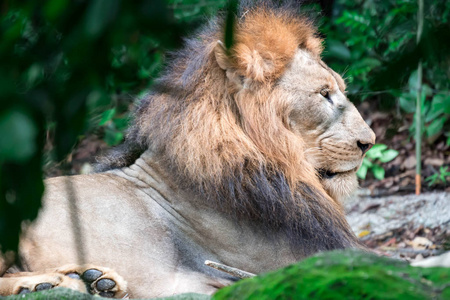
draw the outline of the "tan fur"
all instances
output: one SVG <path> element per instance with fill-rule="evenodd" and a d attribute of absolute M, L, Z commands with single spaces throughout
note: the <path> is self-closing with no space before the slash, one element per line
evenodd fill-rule
<path fill-rule="evenodd" d="M 131 297 L 159 297 L 186 292 L 213 293 L 217 288 L 230 283 L 232 278 L 203 266 L 203 260 L 213 260 L 256 273 L 278 268 L 319 251 L 350 247 L 362 247 L 346 221 L 340 201 L 357 187 L 355 172 L 365 157 L 360 145 L 374 144 L 375 136 L 345 95 L 345 84 L 341 77 L 325 65 L 319 57 L 323 47 L 311 23 L 286 9 L 273 9 L 265 5 L 249 9 L 236 20 L 235 41 L 231 49 L 224 49 L 221 23 L 213 24 L 196 38 L 188 41 L 186 48 L 178 53 L 166 72 L 137 109 L 134 125 L 129 132 L 126 152 L 110 158 L 112 168 L 121 166 L 106 173 L 48 179 L 43 209 L 37 220 L 28 227 L 21 240 L 21 258 L 31 272 L 71 264 L 90 263 L 114 269 L 126 279 Z M 123 166 L 132 149 L 143 149 L 138 159 Z"/>

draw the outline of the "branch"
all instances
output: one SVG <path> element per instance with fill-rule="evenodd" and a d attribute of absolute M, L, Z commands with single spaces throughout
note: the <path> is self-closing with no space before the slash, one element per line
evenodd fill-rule
<path fill-rule="evenodd" d="M 218 263 L 207 260 L 204 263 L 204 264 L 217 270 L 227 273 L 231 275 L 242 279 L 246 278 L 250 278 L 256 276 L 256 274 L 251 273 L 232 267 L 222 264 Z"/>

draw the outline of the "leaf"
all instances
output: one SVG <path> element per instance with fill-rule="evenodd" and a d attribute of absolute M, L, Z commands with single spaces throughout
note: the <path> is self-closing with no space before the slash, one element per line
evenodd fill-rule
<path fill-rule="evenodd" d="M 405 112 L 410 113 L 414 113 L 416 109 L 415 97 L 408 93 L 404 93 L 400 96 L 399 101 L 400 106 Z"/>
<path fill-rule="evenodd" d="M 371 170 L 374 175 L 375 178 L 379 180 L 383 180 L 385 175 L 385 170 L 379 165 L 374 164 Z"/>
<path fill-rule="evenodd" d="M 333 40 L 331 39 L 327 41 L 326 45 L 327 45 L 326 49 L 326 53 L 327 57 L 334 57 L 342 60 L 347 61 L 351 59 L 351 53 L 347 46 L 343 43 L 337 40 Z"/>
<path fill-rule="evenodd" d="M 367 174 L 368 168 L 367 166 L 363 164 L 358 170 L 356 173 L 357 177 L 364 180 L 365 179 Z"/>
<path fill-rule="evenodd" d="M 68 5 L 69 0 L 48 0 L 43 9 L 44 14 L 46 18 L 53 21 L 63 14 L 64 11 Z"/>
<path fill-rule="evenodd" d="M 105 109 L 112 101 L 110 96 L 102 90 L 98 89 L 99 90 L 94 90 L 90 92 L 87 98 L 87 105 L 90 111 L 92 112 L 98 110 L 102 109 L 101 108 Z"/>
<path fill-rule="evenodd" d="M 408 82 L 409 89 L 414 92 L 417 92 L 418 88 L 418 76 L 417 71 L 413 71 L 410 76 Z"/>
<path fill-rule="evenodd" d="M 427 98 L 425 97 L 430 96 L 433 94 L 433 91 L 431 87 L 427 84 L 423 84 L 422 87 L 422 97 L 423 97 Z"/>
<path fill-rule="evenodd" d="M 388 149 L 388 150 L 383 151 L 382 155 L 379 159 L 380 162 L 384 163 L 388 162 L 392 160 L 396 157 L 398 156 L 399 152 L 396 150 L 392 149 Z"/>
<path fill-rule="evenodd" d="M 116 16 L 120 4 L 118 0 L 93 0 L 88 2 L 89 7 L 88 7 L 85 20 L 85 32 L 91 37 L 95 37 L 101 34 L 109 24 Z"/>
<path fill-rule="evenodd" d="M 445 106 L 441 104 L 443 104 L 444 98 L 442 95 L 435 95 L 432 100 L 430 109 L 427 113 L 426 115 L 425 122 L 429 122 L 436 118 L 443 113 L 444 113 Z"/>
<path fill-rule="evenodd" d="M 364 230 L 362 231 L 358 234 L 359 239 L 360 238 L 361 238 L 370 234 L 370 231 L 366 230 Z"/>
<path fill-rule="evenodd" d="M 113 146 L 117 145 L 123 140 L 124 136 L 124 134 L 123 133 L 111 128 L 106 128 L 105 133 L 105 137 L 104 139 L 107 144 L 111 146 Z"/>
<path fill-rule="evenodd" d="M 363 165 L 364 165 L 368 167 L 369 168 L 371 168 L 373 164 L 370 160 L 371 159 L 369 159 L 365 157 L 363 160 L 362 166 Z"/>
<path fill-rule="evenodd" d="M 428 186 L 430 187 L 435 184 L 439 177 L 439 174 L 436 173 L 426 178 L 425 181 L 428 182 Z"/>
<path fill-rule="evenodd" d="M 114 124 L 116 129 L 120 131 L 122 131 L 128 128 L 129 122 L 128 124 L 129 119 L 127 118 L 114 118 L 113 121 Z"/>
<path fill-rule="evenodd" d="M 107 110 L 102 113 L 102 118 L 99 124 L 100 126 L 104 125 L 114 117 L 116 110 L 117 109 L 114 108 Z"/>
<path fill-rule="evenodd" d="M 429 124 L 426 128 L 427 137 L 432 137 L 436 135 L 439 135 L 442 131 L 443 126 L 446 120 L 446 118 L 437 118 Z"/>
<path fill-rule="evenodd" d="M 444 113 L 449 114 L 450 114 L 450 95 L 448 95 L 438 94 L 434 96 L 432 102 L 432 110 L 434 105 L 434 110 L 438 111 L 442 110 Z"/>
<path fill-rule="evenodd" d="M 372 159 L 376 159 L 382 157 L 382 151 L 386 149 L 387 149 L 387 145 L 383 144 L 376 144 L 367 152 L 366 156 Z"/>
<path fill-rule="evenodd" d="M 19 162 L 25 161 L 31 157 L 36 150 L 35 138 L 37 133 L 36 125 L 31 118 L 20 110 L 9 110 L 0 117 L 0 131 L 2 134 L 0 138 L 0 157 L 5 160 L 9 160 Z"/>

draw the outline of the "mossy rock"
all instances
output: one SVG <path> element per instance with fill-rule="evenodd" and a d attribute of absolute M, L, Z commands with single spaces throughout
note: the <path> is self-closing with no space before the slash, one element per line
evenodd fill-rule
<path fill-rule="evenodd" d="M 214 300 L 229 299 L 330 299 L 336 300 L 343 299 L 347 300 L 354 299 L 403 299 L 407 300 L 420 299 L 450 299 L 450 268 L 427 268 L 411 267 L 408 263 L 378 256 L 358 251 L 347 250 L 322 253 L 298 263 L 270 273 L 263 274 L 253 278 L 242 280 L 231 286 L 222 289 L 213 296 Z"/>

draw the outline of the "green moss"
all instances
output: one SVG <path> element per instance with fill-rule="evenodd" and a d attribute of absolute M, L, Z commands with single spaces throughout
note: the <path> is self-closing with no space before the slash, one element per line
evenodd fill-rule
<path fill-rule="evenodd" d="M 332 299 L 336 300 L 343 299 L 409 299 L 450 299 L 450 269 L 444 268 L 423 268 L 411 267 L 407 263 L 356 251 L 335 251 L 326 253 L 322 253 L 298 263 L 279 270 L 241 281 L 216 293 L 212 298 L 217 300 L 224 299 Z"/>

